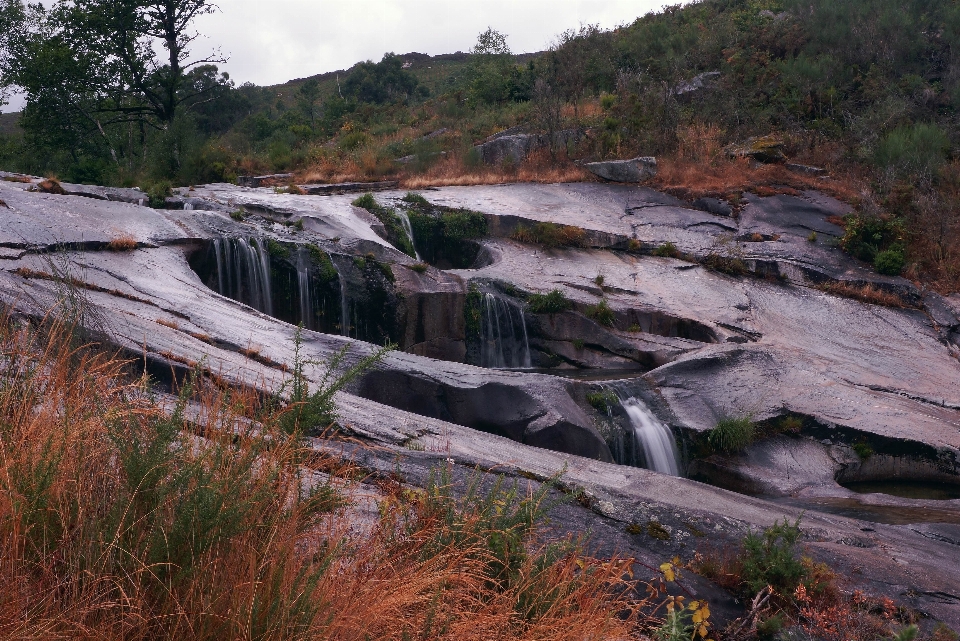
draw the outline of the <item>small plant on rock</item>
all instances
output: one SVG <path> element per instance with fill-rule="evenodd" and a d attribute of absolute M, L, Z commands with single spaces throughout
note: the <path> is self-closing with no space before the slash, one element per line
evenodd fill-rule
<path fill-rule="evenodd" d="M 531 312 L 535 314 L 551 314 L 563 312 L 569 307 L 569 301 L 563 292 L 558 288 L 546 294 L 531 294 L 528 300 L 528 305 Z"/>
<path fill-rule="evenodd" d="M 602 300 L 596 305 L 592 306 L 587 309 L 587 315 L 598 323 L 605 326 L 612 327 L 614 326 L 616 318 L 614 310 L 608 304 L 606 300 Z"/>
<path fill-rule="evenodd" d="M 707 434 L 708 441 L 714 450 L 730 454 L 741 451 L 753 442 L 755 431 L 754 423 L 747 417 L 736 418 L 727 417 L 719 420 L 714 429 Z"/>
<path fill-rule="evenodd" d="M 679 258 L 680 252 L 674 243 L 670 242 L 666 242 L 653 250 L 653 255 L 660 257 Z"/>

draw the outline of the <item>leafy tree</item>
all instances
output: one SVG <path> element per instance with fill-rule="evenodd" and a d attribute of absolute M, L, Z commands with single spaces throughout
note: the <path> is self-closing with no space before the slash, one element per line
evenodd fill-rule
<path fill-rule="evenodd" d="M 319 111 L 320 99 L 320 88 L 319 81 L 315 78 L 310 78 L 297 91 L 296 98 L 298 106 L 310 123 L 311 127 L 315 125 Z"/>
<path fill-rule="evenodd" d="M 507 44 L 505 35 L 489 28 L 478 36 L 477 42 L 471 51 L 473 58 L 472 63 L 467 75 L 470 80 L 469 89 L 473 99 L 479 103 L 496 104 L 508 101 L 511 96 L 511 81 L 514 75 L 513 55 Z"/>
<path fill-rule="evenodd" d="M 363 103 L 384 104 L 407 100 L 416 96 L 424 96 L 428 93 L 426 87 L 422 87 L 414 76 L 402 68 L 402 59 L 393 53 L 386 53 L 378 64 L 368 61 L 359 63 L 343 85 L 342 89 L 345 95 Z"/>

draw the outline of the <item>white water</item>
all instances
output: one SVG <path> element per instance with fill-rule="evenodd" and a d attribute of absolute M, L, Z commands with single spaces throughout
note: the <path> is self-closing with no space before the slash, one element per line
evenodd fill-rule
<path fill-rule="evenodd" d="M 311 263 L 309 255 L 305 250 L 302 249 L 297 252 L 297 273 L 300 315 L 301 322 L 304 328 L 310 330 L 315 329 L 316 327 L 311 285 L 310 270 Z"/>
<path fill-rule="evenodd" d="M 416 249 L 413 230 L 407 213 L 400 208 L 397 212 L 406 233 L 414 249 L 416 260 L 420 261 L 421 257 Z"/>
<path fill-rule="evenodd" d="M 213 240 L 213 248 L 217 265 L 218 293 L 247 304 L 261 312 L 272 314 L 273 310 L 270 276 L 269 254 L 257 239 L 229 239 L 219 238 Z"/>
<path fill-rule="evenodd" d="M 183 208 L 184 211 L 193 211 L 194 207 L 192 203 L 186 202 L 185 201 Z"/>
<path fill-rule="evenodd" d="M 337 272 L 341 296 L 341 312 L 340 317 L 341 335 L 346 336 L 350 336 L 350 327 L 349 302 L 347 292 L 347 282 L 338 267 Z"/>
<path fill-rule="evenodd" d="M 531 358 L 528 338 L 523 310 L 488 293 L 484 297 L 484 311 L 481 322 L 481 366 L 489 368 L 531 368 Z M 522 343 L 515 327 L 518 321 L 522 328 Z"/>
<path fill-rule="evenodd" d="M 644 403 L 634 397 L 630 397 L 620 402 L 631 422 L 635 448 L 638 444 L 643 452 L 647 468 L 658 472 L 675 476 L 679 476 L 678 454 L 674 437 L 672 431 L 654 415 Z"/>

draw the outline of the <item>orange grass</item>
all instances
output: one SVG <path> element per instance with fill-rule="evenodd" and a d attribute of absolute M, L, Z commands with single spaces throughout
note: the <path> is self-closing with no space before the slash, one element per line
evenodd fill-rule
<path fill-rule="evenodd" d="M 865 303 L 897 308 L 910 307 L 899 295 L 881 289 L 871 284 L 860 285 L 843 282 L 835 282 L 821 285 L 817 288 L 827 293 L 860 301 Z"/>
<path fill-rule="evenodd" d="M 126 235 L 113 239 L 108 243 L 107 247 L 110 251 L 123 252 L 132 251 L 138 247 L 138 242 L 133 237 Z"/>
<path fill-rule="evenodd" d="M 490 571 L 493 554 L 480 515 L 461 504 L 453 521 L 430 500 L 399 485 L 381 495 L 381 508 L 363 515 L 350 503 L 358 497 L 357 467 L 312 449 L 277 428 L 279 415 L 251 391 L 221 388 L 198 380 L 184 389 L 177 407 L 159 404 L 139 380 L 127 376 L 127 362 L 89 347 L 75 347 L 69 327 L 51 321 L 39 328 L 0 318 L 0 638 L 63 639 L 346 639 L 547 639 L 626 638 L 635 604 L 625 598 L 627 563 L 584 558 L 573 546 L 542 572 L 535 567 L 541 557 L 535 538 L 524 539 L 527 556 L 508 576 Z M 451 528 L 471 534 L 450 545 Z M 320 469 L 334 477 L 313 475 Z"/>

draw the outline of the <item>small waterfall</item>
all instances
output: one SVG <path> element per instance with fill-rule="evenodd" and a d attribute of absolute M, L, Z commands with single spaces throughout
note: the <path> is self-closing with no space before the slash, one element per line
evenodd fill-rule
<path fill-rule="evenodd" d="M 269 254 L 262 242 L 256 239 L 217 238 L 213 242 L 213 249 L 217 265 L 218 293 L 251 306 L 264 313 L 272 314 L 273 310 L 270 276 L 270 262 Z"/>
<path fill-rule="evenodd" d="M 625 397 L 621 394 L 621 404 L 630 422 L 630 428 L 614 445 L 615 457 L 619 463 L 638 467 L 642 467 L 673 476 L 680 476 L 677 447 L 673 433 L 642 401 L 633 396 Z"/>
<path fill-rule="evenodd" d="M 339 268 L 337 268 L 337 274 L 340 288 L 341 306 L 340 321 L 341 335 L 350 337 L 350 322 L 348 292 L 346 280 Z"/>
<path fill-rule="evenodd" d="M 310 271 L 311 263 L 309 255 L 305 250 L 302 249 L 297 252 L 297 268 L 298 296 L 300 312 L 300 319 L 302 324 L 305 329 L 312 330 L 316 328 L 316 318 L 314 312 L 314 308 L 312 292 Z"/>
<path fill-rule="evenodd" d="M 412 226 L 407 213 L 403 209 L 398 209 L 397 212 L 404 229 L 414 249 L 416 260 L 420 261 L 421 258 L 416 248 Z"/>
<path fill-rule="evenodd" d="M 194 207 L 192 203 L 188 202 L 184 202 L 183 210 L 186 211 L 193 211 Z"/>
<path fill-rule="evenodd" d="M 481 366 L 489 368 L 531 368 L 531 357 L 523 310 L 487 292 L 484 296 L 484 309 L 482 317 L 481 346 Z M 516 326 L 517 321 L 522 328 L 522 343 L 519 338 Z"/>

